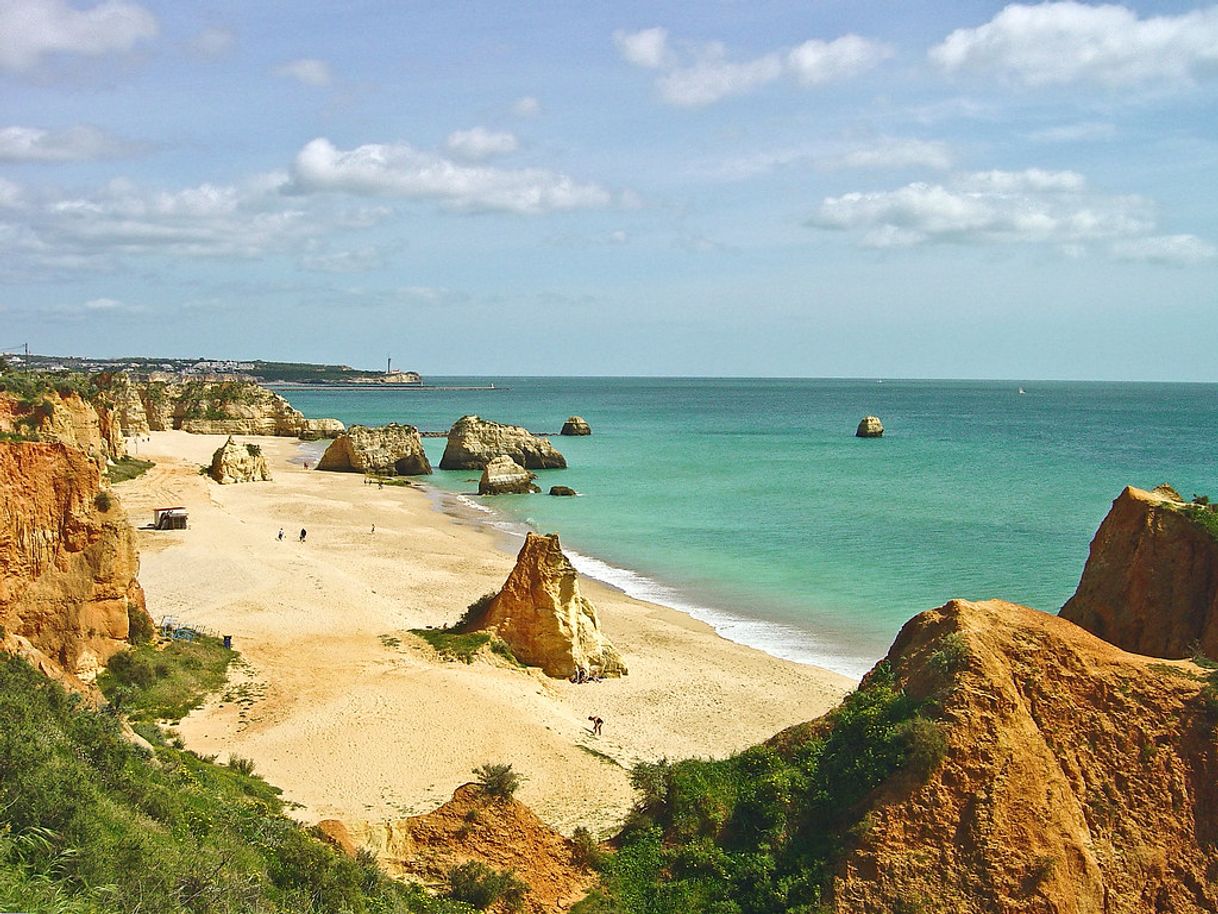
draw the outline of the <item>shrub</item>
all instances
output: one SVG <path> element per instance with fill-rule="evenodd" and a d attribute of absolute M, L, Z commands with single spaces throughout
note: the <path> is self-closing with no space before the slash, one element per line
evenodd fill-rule
<path fill-rule="evenodd" d="M 513 769 L 511 764 L 495 763 L 488 763 L 474 769 L 473 773 L 479 786 L 489 795 L 501 800 L 510 799 L 519 788 L 521 784 L 521 778 Z"/>
<path fill-rule="evenodd" d="M 501 903 L 510 911 L 519 910 L 529 889 L 511 870 L 497 871 L 478 861 L 469 861 L 452 868 L 448 875 L 450 898 L 470 905 L 482 911 L 497 903 Z"/>
<path fill-rule="evenodd" d="M 960 632 L 951 632 L 940 639 L 938 649 L 929 656 L 929 664 L 946 676 L 950 675 L 967 666 L 971 656 L 966 640 Z"/>
<path fill-rule="evenodd" d="M 247 776 L 252 776 L 256 765 L 252 759 L 231 753 L 227 762 L 227 766 L 240 774 Z"/>
<path fill-rule="evenodd" d="M 132 686 L 139 688 L 148 688 L 153 683 L 155 676 L 153 667 L 146 657 L 137 654 L 131 651 L 123 651 L 114 655 L 107 665 L 107 671 L 119 685 Z"/>
<path fill-rule="evenodd" d="M 491 602 L 496 598 L 497 592 L 492 591 L 484 594 L 470 604 L 456 624 L 451 627 L 454 632 L 466 632 L 478 624 L 482 619 Z"/>
<path fill-rule="evenodd" d="M 151 641 L 155 633 L 155 627 L 149 615 L 134 602 L 128 602 L 128 621 L 129 625 L 128 642 L 133 645 L 145 644 Z"/>
<path fill-rule="evenodd" d="M 599 844 L 588 829 L 583 826 L 578 826 L 572 836 L 572 861 L 578 866 L 586 869 L 599 870 L 604 862 L 604 853 Z"/>
<path fill-rule="evenodd" d="M 922 716 L 915 716 L 906 724 L 909 745 L 908 766 L 924 779 L 928 777 L 946 756 L 947 750 L 946 736 L 941 725 Z"/>
<path fill-rule="evenodd" d="M 104 513 L 109 511 L 113 505 L 113 500 L 109 493 L 105 491 L 99 491 L 94 498 L 94 504 L 97 509 Z"/>
<path fill-rule="evenodd" d="M 636 802 L 638 808 L 645 812 L 659 809 L 667 802 L 672 782 L 672 767 L 666 758 L 654 763 L 640 761 L 630 770 L 630 782 L 637 795 Z"/>

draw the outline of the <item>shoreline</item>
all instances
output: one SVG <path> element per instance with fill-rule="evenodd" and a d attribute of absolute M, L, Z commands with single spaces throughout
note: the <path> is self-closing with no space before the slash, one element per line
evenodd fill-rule
<path fill-rule="evenodd" d="M 516 557 L 509 533 L 476 516 L 456 517 L 439 502 L 459 497 L 436 487 L 366 487 L 358 474 L 305 472 L 297 439 L 255 438 L 273 466 L 274 482 L 220 487 L 196 472 L 223 437 L 164 431 L 142 449 L 159 465 L 116 490 L 137 526 L 146 510 L 169 497 L 189 507 L 192 528 L 177 534 L 140 531 L 141 575 L 154 619 L 169 613 L 231 634 L 243 660 L 224 691 L 182 721 L 178 729 L 187 746 L 202 754 L 245 755 L 296 804 L 300 818 L 382 822 L 435 808 L 486 761 L 510 761 L 527 779 L 520 797 L 551 824 L 568 831 L 581 824 L 603 832 L 615 827 L 632 802 L 627 769 L 639 760 L 729 755 L 832 708 L 855 681 L 824 669 L 786 661 L 729 640 L 678 609 L 641 601 L 581 573 L 581 586 L 600 611 L 604 629 L 628 661 L 630 676 L 593 685 L 576 685 L 481 658 L 471 665 L 444 662 L 407 630 L 450 622 L 478 595 L 501 586 Z M 308 543 L 275 542 L 275 529 L 309 528 Z M 593 713 L 607 720 L 605 738 L 592 738 L 585 721 Z"/>

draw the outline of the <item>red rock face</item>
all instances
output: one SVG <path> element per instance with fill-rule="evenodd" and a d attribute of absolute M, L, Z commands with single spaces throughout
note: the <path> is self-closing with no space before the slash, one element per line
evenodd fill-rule
<path fill-rule="evenodd" d="M 1164 658 L 1190 657 L 1198 645 L 1208 657 L 1218 658 L 1218 541 L 1200 524 L 1184 513 L 1188 508 L 1180 503 L 1131 487 L 1122 492 L 1098 530 L 1077 591 L 1062 609 L 1060 615 L 1126 651 Z"/>
<path fill-rule="evenodd" d="M 25 654 L 50 675 L 86 678 L 126 644 L 130 618 L 139 613 L 147 618 L 143 592 L 137 580 L 138 559 L 132 530 L 116 496 L 102 490 L 97 466 L 83 452 L 60 443 L 12 443 L 0 445 L 0 588 L 0 624 L 5 629 L 4 647 Z"/>

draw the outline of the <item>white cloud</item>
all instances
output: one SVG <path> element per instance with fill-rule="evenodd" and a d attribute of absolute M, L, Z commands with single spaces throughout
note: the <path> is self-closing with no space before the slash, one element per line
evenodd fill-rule
<path fill-rule="evenodd" d="M 954 160 L 948 145 L 940 141 L 929 141 L 917 139 L 881 137 L 864 145 L 860 145 L 839 155 L 826 157 L 817 162 L 823 167 L 834 169 L 898 169 L 922 167 L 939 170 L 948 169 Z"/>
<path fill-rule="evenodd" d="M 491 131 L 479 126 L 469 130 L 455 131 L 447 137 L 446 146 L 450 153 L 467 160 L 478 160 L 515 151 L 518 147 L 518 140 L 512 133 Z"/>
<path fill-rule="evenodd" d="M 1080 122 L 1032 131 L 1027 136 L 1031 141 L 1043 143 L 1070 143 L 1108 140 L 1116 136 L 1117 132 L 1115 125 L 1105 122 Z"/>
<path fill-rule="evenodd" d="M 1135 11 L 1120 5 L 1091 5 L 1075 2 L 1054 2 L 1035 5 L 1010 4 L 983 26 L 957 29 L 929 52 L 931 60 L 948 72 L 989 72 L 1032 87 L 1084 82 L 1113 87 L 1152 83 L 1189 83 L 1201 76 L 1218 74 L 1218 6 L 1177 15 L 1139 18 Z"/>
<path fill-rule="evenodd" d="M 1179 265 L 1194 265 L 1213 261 L 1218 258 L 1218 247 L 1191 234 L 1180 234 L 1176 235 L 1154 236 L 1117 242 L 1112 247 L 1112 253 L 1117 259 Z"/>
<path fill-rule="evenodd" d="M 212 27 L 205 29 L 199 33 L 191 40 L 190 45 L 193 50 L 206 57 L 217 57 L 227 53 L 236 45 L 236 35 L 229 29 Z"/>
<path fill-rule="evenodd" d="M 542 110 L 542 106 L 539 100 L 532 96 L 525 96 L 516 100 L 513 104 L 512 109 L 513 113 L 520 117 L 534 117 L 539 116 Z"/>
<path fill-rule="evenodd" d="M 366 246 L 355 249 L 335 251 L 314 251 L 301 257 L 301 266 L 306 270 L 335 273 L 357 273 L 370 271 L 383 265 L 383 258 L 381 250 L 373 246 Z"/>
<path fill-rule="evenodd" d="M 332 75 L 329 65 L 323 60 L 311 58 L 302 58 L 285 63 L 274 70 L 276 76 L 291 78 L 296 80 L 303 84 L 316 87 L 326 87 L 332 82 Z"/>
<path fill-rule="evenodd" d="M 306 145 L 297 155 L 293 172 L 293 189 L 300 193 L 332 191 L 367 196 L 433 199 L 459 209 L 537 214 L 557 210 L 609 206 L 612 196 L 598 185 L 579 183 L 567 176 L 541 169 L 507 169 L 457 164 L 434 153 L 418 150 L 407 144 L 367 144 L 351 150 L 339 150 L 326 138 L 317 138 Z"/>
<path fill-rule="evenodd" d="M 908 246 L 932 242 L 977 243 L 1050 243 L 1058 245 L 1145 238 L 1154 228 L 1150 202 L 1134 196 L 1106 196 L 1088 192 L 1083 177 L 1072 172 L 1053 172 L 1031 169 L 1020 172 L 992 171 L 960 175 L 946 185 L 915 182 L 893 191 L 851 193 L 825 199 L 810 224 L 816 227 L 859 232 L 863 246 L 879 247 Z"/>
<path fill-rule="evenodd" d="M 614 33 L 613 40 L 623 57 L 633 65 L 645 68 L 654 69 L 664 66 L 670 59 L 670 53 L 667 44 L 667 30 L 661 27 L 654 27 L 631 33 L 619 30 Z"/>
<path fill-rule="evenodd" d="M 614 41 L 624 59 L 635 66 L 662 71 L 656 84 L 662 98 L 670 104 L 685 107 L 705 106 L 729 97 L 745 94 L 785 76 L 804 86 L 815 86 L 852 77 L 872 68 L 892 52 L 887 46 L 855 35 L 846 35 L 832 41 L 810 40 L 790 50 L 778 50 L 744 61 L 729 60 L 726 46 L 719 42 L 685 46 L 680 53 L 669 46 L 667 30 L 656 27 L 632 33 L 615 31 Z"/>
<path fill-rule="evenodd" d="M 12 126 L 0 128 L 0 162 L 39 162 L 43 163 L 93 160 L 117 157 L 133 153 L 138 149 L 135 145 L 115 138 L 94 127 L 79 126 L 58 130 L 49 130 L 33 127 Z"/>
<path fill-rule="evenodd" d="M 120 0 L 109 0 L 83 10 L 75 9 L 63 0 L 0 0 L 0 68 L 19 71 L 27 70 L 37 65 L 46 54 L 71 53 L 93 56 L 129 51 L 137 42 L 155 37 L 158 31 L 157 21 L 153 14 L 137 4 Z"/>
<path fill-rule="evenodd" d="M 91 299 L 83 303 L 83 308 L 88 311 L 111 311 L 123 308 L 124 306 L 122 302 L 116 299 L 103 297 L 99 298 Z"/>

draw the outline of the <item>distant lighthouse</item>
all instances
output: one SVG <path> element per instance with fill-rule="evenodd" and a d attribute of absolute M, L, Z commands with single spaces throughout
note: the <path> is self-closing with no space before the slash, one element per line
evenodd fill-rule
<path fill-rule="evenodd" d="M 387 364 L 386 373 L 387 375 L 391 373 L 391 357 L 387 357 Z"/>

